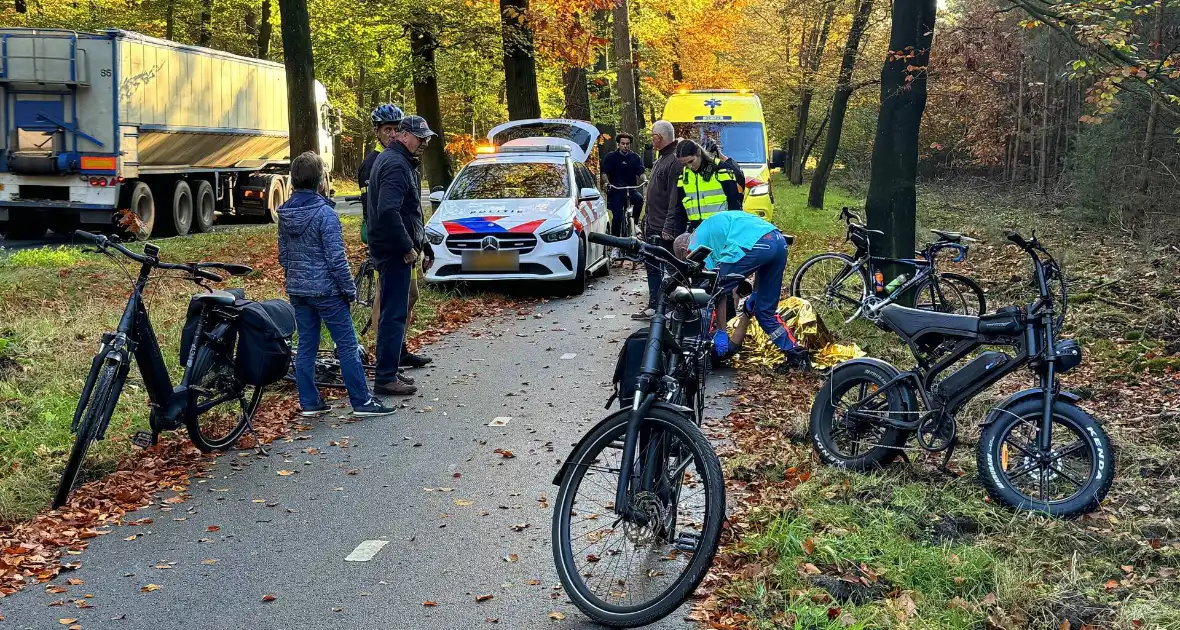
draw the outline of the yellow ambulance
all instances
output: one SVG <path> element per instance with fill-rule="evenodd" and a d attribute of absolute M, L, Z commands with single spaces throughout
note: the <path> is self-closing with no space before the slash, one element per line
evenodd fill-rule
<path fill-rule="evenodd" d="M 708 136 L 718 141 L 722 152 L 740 165 L 746 178 L 744 209 L 768 220 L 773 219 L 773 201 L 770 179 L 770 166 L 780 160 L 779 151 L 771 152 L 761 102 L 758 96 L 746 90 L 713 89 L 709 90 L 681 90 L 669 96 L 662 117 L 674 125 L 678 137 L 703 142 Z"/>

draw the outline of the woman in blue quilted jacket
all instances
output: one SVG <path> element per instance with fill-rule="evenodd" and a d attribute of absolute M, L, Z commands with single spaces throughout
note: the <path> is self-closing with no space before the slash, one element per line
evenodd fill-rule
<path fill-rule="evenodd" d="M 315 152 L 305 152 L 292 161 L 290 172 L 294 193 L 278 210 L 278 237 L 279 261 L 285 270 L 287 294 L 295 310 L 299 342 L 295 361 L 296 383 L 303 416 L 316 416 L 329 412 L 314 382 L 315 362 L 319 347 L 321 324 L 326 326 L 335 345 L 343 379 L 347 388 L 354 415 L 360 416 L 380 416 L 392 414 L 393 410 L 370 395 L 359 353 L 359 345 L 350 313 L 350 304 L 356 300 L 356 290 L 343 241 L 342 227 L 334 208 L 334 202 L 326 198 L 327 186 L 323 162 Z"/>

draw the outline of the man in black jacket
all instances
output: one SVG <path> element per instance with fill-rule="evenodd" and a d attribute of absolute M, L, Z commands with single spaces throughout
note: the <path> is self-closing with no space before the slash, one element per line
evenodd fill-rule
<path fill-rule="evenodd" d="M 408 116 L 401 120 L 393 140 L 375 161 L 369 183 L 368 198 L 371 223 L 369 230 L 370 252 L 378 268 L 381 298 L 377 340 L 377 361 L 374 392 L 383 395 L 410 395 L 416 392 L 416 387 L 397 378 L 404 344 L 408 315 L 409 290 L 413 268 L 421 259 L 424 271 L 433 264 L 434 256 L 425 235 L 421 198 L 421 183 L 413 162 L 423 154 L 434 133 L 422 117 Z"/>

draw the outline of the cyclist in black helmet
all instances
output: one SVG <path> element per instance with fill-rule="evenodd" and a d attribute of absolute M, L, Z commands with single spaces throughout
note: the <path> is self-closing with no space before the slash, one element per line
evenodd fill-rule
<path fill-rule="evenodd" d="M 378 144 L 384 149 L 390 142 L 398 124 L 404 116 L 404 112 L 397 106 L 389 103 L 378 105 L 371 113 L 371 119 Z M 371 149 L 364 159 L 359 169 L 357 179 L 361 192 L 362 216 L 362 241 L 367 244 L 367 229 L 368 219 L 367 196 L 367 188 L 372 168 L 381 150 L 377 149 Z"/>

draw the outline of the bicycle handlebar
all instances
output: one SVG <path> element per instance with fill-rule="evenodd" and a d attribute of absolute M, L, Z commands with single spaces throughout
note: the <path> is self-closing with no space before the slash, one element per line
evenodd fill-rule
<path fill-rule="evenodd" d="M 346 202 L 358 202 L 362 199 L 360 195 L 350 195 L 343 198 Z"/>
<path fill-rule="evenodd" d="M 1010 241 L 1023 249 L 1029 249 L 1030 243 L 1023 238 L 1017 231 L 1006 231 L 1005 234 L 1006 238 Z"/>
<path fill-rule="evenodd" d="M 632 190 L 644 188 L 642 184 L 630 186 L 619 186 L 612 184 L 608 184 L 608 189 L 625 190 Z"/>
<path fill-rule="evenodd" d="M 617 247 L 630 253 L 656 259 L 671 266 L 688 282 L 694 277 L 698 276 L 703 268 L 701 264 L 691 261 L 684 261 L 679 259 L 665 248 L 647 243 L 633 237 L 617 237 L 604 234 L 591 232 L 587 238 L 591 242 L 611 247 Z"/>
<path fill-rule="evenodd" d="M 202 270 L 202 268 L 214 268 L 221 269 L 235 276 L 249 274 L 252 270 L 249 266 L 232 263 L 194 263 L 182 264 L 161 262 L 155 255 L 139 254 L 128 249 L 121 244 L 102 235 L 98 235 L 76 229 L 73 236 L 93 242 L 100 251 L 105 251 L 109 246 L 134 261 L 164 270 L 179 270 L 188 272 L 194 276 L 218 283 L 223 282 L 227 279 L 215 273 Z"/>

